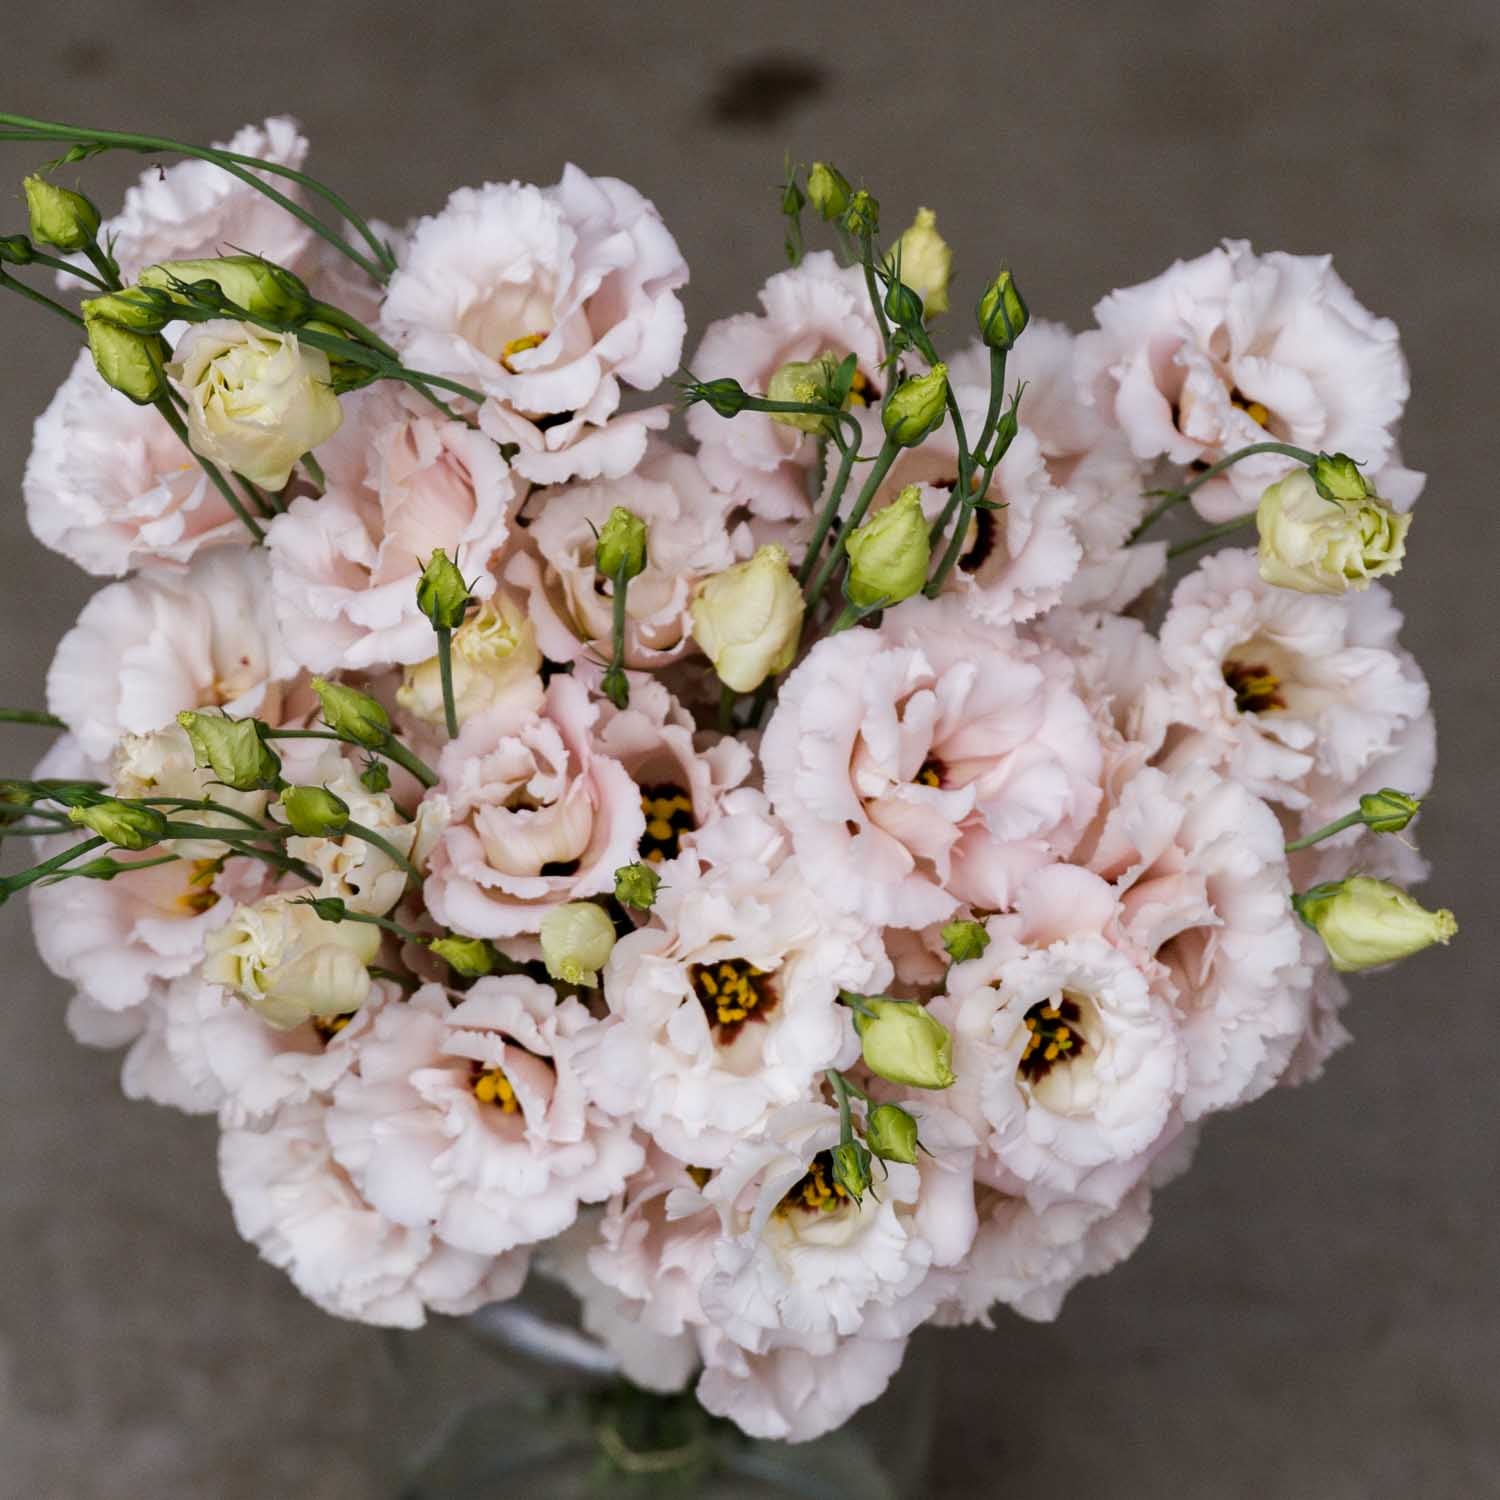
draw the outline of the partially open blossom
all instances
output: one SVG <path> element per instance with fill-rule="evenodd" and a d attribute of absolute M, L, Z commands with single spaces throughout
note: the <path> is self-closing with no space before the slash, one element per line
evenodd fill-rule
<path fill-rule="evenodd" d="M 1405 552 L 1405 538 L 1412 516 L 1395 511 L 1376 497 L 1346 501 L 1324 498 L 1308 470 L 1301 469 L 1265 489 L 1256 512 L 1259 571 L 1265 582 L 1306 593 L 1336 594 L 1367 589 L 1371 580 L 1399 572 Z"/>
<path fill-rule="evenodd" d="M 937 231 L 935 212 L 925 207 L 919 209 L 913 222 L 900 236 L 887 264 L 892 273 L 921 297 L 927 315 L 937 315 L 949 310 L 948 286 L 952 270 L 952 250 Z"/>
<path fill-rule="evenodd" d="M 1457 932 L 1457 923 L 1450 910 L 1427 911 L 1400 889 L 1383 881 L 1354 876 L 1330 886 L 1319 887 L 1298 896 L 1298 912 L 1324 941 L 1336 970 L 1350 972 L 1387 964 L 1412 955 L 1435 943 L 1447 944 Z"/>
<path fill-rule="evenodd" d="M 594 902 L 570 902 L 550 910 L 540 922 L 539 933 L 542 955 L 549 977 L 564 983 L 585 987 L 598 987 L 598 970 L 604 967 L 615 944 L 614 924 L 603 908 Z"/>
<path fill-rule="evenodd" d="M 698 588 L 691 605 L 693 637 L 712 662 L 721 682 L 738 693 L 753 691 L 768 677 L 784 672 L 794 659 L 800 638 L 804 606 L 803 592 L 790 570 L 786 551 L 772 543 L 760 548 L 753 557 L 706 580 Z"/>

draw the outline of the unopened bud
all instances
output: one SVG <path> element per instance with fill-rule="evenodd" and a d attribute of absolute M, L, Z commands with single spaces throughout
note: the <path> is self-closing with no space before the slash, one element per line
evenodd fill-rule
<path fill-rule="evenodd" d="M 882 421 L 887 437 L 900 446 L 909 447 L 918 445 L 940 425 L 945 415 L 947 392 L 947 366 L 939 362 L 926 374 L 905 380 L 890 397 L 882 411 Z"/>
<path fill-rule="evenodd" d="M 433 553 L 422 574 L 417 587 L 417 601 L 419 609 L 432 623 L 435 629 L 455 630 L 462 624 L 471 602 L 470 590 L 455 564 L 440 547 Z"/>
<path fill-rule="evenodd" d="M 221 714 L 185 710 L 177 715 L 177 721 L 185 731 L 192 746 L 197 764 L 212 770 L 218 781 L 234 790 L 245 792 L 274 787 L 280 778 L 281 760 L 261 737 L 255 719 L 232 719 Z"/>
<path fill-rule="evenodd" d="M 852 191 L 850 183 L 837 168 L 827 162 L 815 161 L 807 174 L 807 198 L 816 213 L 826 222 L 832 222 L 845 213 L 851 203 Z"/>
<path fill-rule="evenodd" d="M 870 1168 L 871 1152 L 856 1139 L 836 1145 L 831 1152 L 833 1181 L 857 1203 L 871 1186 Z"/>
<path fill-rule="evenodd" d="M 34 248 L 26 235 L 0 236 L 0 264 L 23 266 L 30 264 L 35 258 Z"/>
<path fill-rule="evenodd" d="M 86 323 L 101 321 L 138 333 L 159 333 L 173 318 L 171 303 L 163 294 L 138 287 L 130 287 L 120 291 L 85 299 L 79 305 Z"/>
<path fill-rule="evenodd" d="M 30 239 L 71 254 L 82 251 L 95 240 L 101 221 L 97 208 L 82 194 L 58 186 L 34 173 L 23 180 L 30 221 Z"/>
<path fill-rule="evenodd" d="M 1420 809 L 1420 799 L 1391 788 L 1385 788 L 1378 791 L 1362 795 L 1359 799 L 1359 809 L 1366 827 L 1378 833 L 1395 833 L 1405 829 Z"/>
<path fill-rule="evenodd" d="M 982 955 L 990 943 L 989 933 L 982 923 L 972 920 L 959 920 L 944 925 L 941 930 L 941 938 L 945 949 L 953 962 L 958 963 L 969 961 Z"/>
<path fill-rule="evenodd" d="M 549 975 L 560 982 L 583 987 L 595 987 L 598 982 L 598 971 L 606 963 L 615 944 L 614 925 L 607 913 L 594 902 L 570 902 L 553 909 L 541 921 L 539 934 L 544 964 Z"/>
<path fill-rule="evenodd" d="M 70 807 L 67 817 L 72 823 L 85 826 L 117 847 L 133 851 L 145 850 L 159 843 L 167 834 L 167 818 L 157 809 L 134 803 L 113 799 L 107 799 L 90 805 Z"/>
<path fill-rule="evenodd" d="M 298 835 L 305 837 L 337 837 L 350 821 L 350 808 L 344 800 L 326 788 L 314 786 L 294 786 L 283 791 L 280 800 L 287 822 Z"/>
<path fill-rule="evenodd" d="M 626 507 L 615 506 L 600 531 L 596 551 L 596 569 L 604 578 L 617 581 L 622 573 L 626 582 L 644 571 L 647 561 L 647 528 L 645 522 Z"/>
<path fill-rule="evenodd" d="M 1457 922 L 1450 910 L 1428 911 L 1397 886 L 1368 877 L 1358 876 L 1316 887 L 1294 897 L 1294 906 L 1304 923 L 1315 930 L 1323 940 L 1336 970 L 1350 972 L 1383 965 L 1415 954 L 1434 943 L 1447 944 L 1457 932 Z"/>
<path fill-rule="evenodd" d="M 866 1066 L 877 1075 L 897 1084 L 928 1089 L 945 1089 L 956 1081 L 951 1065 L 952 1043 L 947 1029 L 918 1003 L 882 997 L 860 998 L 854 1018 Z"/>
<path fill-rule="evenodd" d="M 305 321 L 315 306 L 311 295 L 303 281 L 287 269 L 254 255 L 240 254 L 214 258 L 162 262 L 144 269 L 138 278 L 142 287 L 159 289 L 177 300 L 185 300 L 183 288 L 207 282 L 218 288 L 226 300 L 253 317 L 267 321 L 296 324 Z"/>
<path fill-rule="evenodd" d="M 898 1105 L 889 1103 L 876 1106 L 869 1113 L 866 1125 L 866 1142 L 873 1154 L 881 1159 L 910 1165 L 916 1162 L 918 1142 L 918 1123 L 914 1117 Z"/>
<path fill-rule="evenodd" d="M 766 544 L 746 561 L 735 565 L 700 584 L 691 605 L 692 635 L 713 664 L 721 681 L 736 692 L 747 693 L 791 665 L 799 643 L 805 604 L 802 591 L 791 571 L 786 550 L 777 544 Z"/>
<path fill-rule="evenodd" d="M 358 779 L 364 790 L 374 795 L 388 791 L 391 784 L 389 769 L 385 761 L 377 757 L 371 757 Z"/>
<path fill-rule="evenodd" d="M 846 229 L 856 237 L 873 236 L 879 232 L 879 202 L 863 188 L 853 194 L 844 213 L 843 222 Z"/>
<path fill-rule="evenodd" d="M 321 677 L 314 677 L 311 685 L 321 701 L 323 721 L 337 734 L 368 749 L 379 749 L 388 742 L 391 732 L 390 718 L 384 707 L 375 699 L 344 684 L 331 682 Z"/>
<path fill-rule="evenodd" d="M 1029 311 L 1008 268 L 1003 268 L 981 296 L 977 309 L 977 320 L 982 341 L 992 349 L 1009 350 L 1014 344 L 1029 322 Z"/>
<path fill-rule="evenodd" d="M 927 313 L 934 316 L 947 311 L 949 306 L 948 290 L 952 269 L 952 250 L 937 231 L 935 213 L 926 207 L 919 209 L 913 223 L 901 235 L 887 263 L 893 275 L 920 297 Z"/>
<path fill-rule="evenodd" d="M 637 910 L 650 910 L 654 904 L 662 878 L 649 863 L 637 862 L 619 868 L 615 872 L 614 892 L 616 899 L 624 905 Z"/>
<path fill-rule="evenodd" d="M 451 935 L 431 941 L 429 949 L 445 962 L 455 973 L 464 978 L 480 978 L 490 973 L 494 966 L 493 952 L 488 942 L 482 939 Z"/>
<path fill-rule="evenodd" d="M 85 321 L 86 340 L 97 371 L 105 383 L 139 405 L 152 405 L 169 393 L 161 340 L 157 335 L 136 333 L 113 323 L 97 319 Z"/>
<path fill-rule="evenodd" d="M 728 377 L 723 377 L 685 387 L 684 397 L 689 404 L 699 402 L 706 403 L 721 417 L 731 418 L 746 409 L 750 397 L 738 381 Z"/>
<path fill-rule="evenodd" d="M 1327 499 L 1341 501 L 1358 501 L 1367 498 L 1372 492 L 1357 463 L 1348 455 L 1341 453 L 1331 454 L 1321 453 L 1308 470 L 1320 495 Z"/>
<path fill-rule="evenodd" d="M 805 404 L 828 404 L 827 385 L 829 370 L 822 358 L 806 361 L 794 361 L 783 365 L 774 372 L 767 385 L 766 395 L 769 400 Z M 771 420 L 804 432 L 819 435 L 830 433 L 835 419 L 825 414 L 797 412 L 772 412 Z"/>
<path fill-rule="evenodd" d="M 898 603 L 918 593 L 925 584 L 930 560 L 929 526 L 922 510 L 920 488 L 915 485 L 906 486 L 892 503 L 877 512 L 847 537 L 845 545 L 850 559 L 846 588 L 848 600 L 859 608 Z"/>

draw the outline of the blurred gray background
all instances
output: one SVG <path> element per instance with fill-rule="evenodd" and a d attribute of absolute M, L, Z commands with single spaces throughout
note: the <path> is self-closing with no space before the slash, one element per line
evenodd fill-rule
<path fill-rule="evenodd" d="M 1400 321 L 1414 372 L 1405 457 L 1431 474 L 1397 592 L 1410 617 L 1405 640 L 1431 674 L 1440 729 L 1439 794 L 1422 820 L 1432 902 L 1455 906 L 1466 928 L 1456 945 L 1359 985 L 1349 1020 L 1358 1038 L 1314 1088 L 1287 1092 L 1210 1126 L 1193 1172 L 1160 1198 L 1157 1228 L 1131 1264 L 1075 1292 L 1058 1322 L 943 1335 L 944 1396 L 933 1495 L 1465 1500 L 1500 1493 L 1494 1000 L 1497 494 L 1500 5 L 1385 0 L 955 4 L 530 5 L 458 0 L 420 6 L 266 1 L 247 7 L 116 1 L 10 11 L 0 54 L 0 108 L 207 141 L 277 110 L 300 115 L 314 143 L 312 168 L 370 213 L 394 220 L 437 207 L 454 184 L 515 176 L 547 183 L 566 161 L 628 178 L 656 201 L 692 264 L 689 349 L 707 320 L 744 307 L 781 258 L 773 194 L 784 156 L 832 158 L 876 189 L 892 225 L 930 203 L 957 252 L 964 306 L 995 259 L 1011 260 L 1036 312 L 1082 324 L 1094 299 L 1232 234 L 1298 252 L 1330 250 L 1363 301 Z M 8 1500 L 370 1499 L 386 1493 L 370 1444 L 385 1357 L 379 1334 L 320 1315 L 237 1239 L 215 1181 L 212 1126 L 121 1099 L 115 1057 L 76 1048 L 63 1028 L 64 989 L 34 960 L 22 902 L 0 912 L 0 1494 Z M 0 702 L 38 705 L 52 647 L 95 585 L 30 540 L 18 496 L 30 425 L 72 357 L 62 325 L 11 298 L 0 304 Z M 24 224 L 17 183 L 47 149 L 0 148 L 0 233 Z M 104 159 L 84 179 L 110 212 L 118 184 L 142 163 Z M 12 728 L 0 742 L 5 769 L 29 767 L 41 734 Z"/>

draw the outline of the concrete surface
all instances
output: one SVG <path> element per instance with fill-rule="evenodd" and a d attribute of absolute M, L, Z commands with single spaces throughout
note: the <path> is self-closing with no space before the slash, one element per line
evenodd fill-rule
<path fill-rule="evenodd" d="M 930 202 L 971 276 L 1003 252 L 1039 311 L 1079 323 L 1094 297 L 1233 233 L 1298 252 L 1330 249 L 1362 298 L 1401 320 L 1415 375 L 1406 457 L 1432 473 L 1398 592 L 1411 617 L 1406 639 L 1431 674 L 1443 745 L 1438 798 L 1423 822 L 1434 898 L 1458 908 L 1467 929 L 1456 946 L 1360 986 L 1351 1021 L 1359 1037 L 1318 1087 L 1277 1097 L 1210 1128 L 1194 1172 L 1162 1198 L 1157 1230 L 1130 1266 L 1077 1292 L 1058 1323 L 949 1335 L 941 1453 L 930 1495 L 1468 1500 L 1500 1493 L 1500 1383 L 1496 1379 L 1494 859 L 1496 399 L 1500 7 L 1386 0 L 965 5 L 529 6 L 467 0 L 424 6 L 280 3 L 228 8 L 118 0 L 8 10 L 0 66 L 3 107 L 208 140 L 278 109 L 298 112 L 315 140 L 315 165 L 369 211 L 395 219 L 438 204 L 451 184 L 514 175 L 548 182 L 566 159 L 630 178 L 657 201 L 693 264 L 692 325 L 744 305 L 780 256 L 771 195 L 785 152 L 829 156 L 872 181 L 892 218 Z M 62 1028 L 63 989 L 40 969 L 19 906 L 0 914 L 6 977 L 0 983 L 0 1493 L 8 1500 L 368 1499 L 386 1492 L 370 1445 L 383 1359 L 377 1335 L 319 1315 L 236 1239 L 214 1181 L 211 1128 L 118 1097 L 114 1058 L 74 1048 Z M 13 300 L 0 308 L 1 702 L 37 703 L 50 650 L 93 585 L 27 536 L 17 489 L 30 423 L 68 362 L 60 326 Z M 27 765 L 39 742 L 16 729 L 3 739 L 5 766 Z M 0 180 L 14 182 L 46 153 L 6 147 Z M 21 227 L 18 192 L 4 189 L 0 228 Z M 91 168 L 104 200 L 122 165 Z"/>

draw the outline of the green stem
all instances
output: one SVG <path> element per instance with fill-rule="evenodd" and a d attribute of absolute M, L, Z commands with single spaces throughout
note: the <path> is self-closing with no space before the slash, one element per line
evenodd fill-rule
<path fill-rule="evenodd" d="M 1287 853 L 1293 853 L 1307 848 L 1350 827 L 1364 823 L 1364 813 L 1357 809 L 1309 834 L 1285 844 L 1284 848 Z"/>
<path fill-rule="evenodd" d="M 70 863 L 74 859 L 105 845 L 107 840 L 97 836 L 82 841 L 37 865 L 0 880 L 0 900 L 6 899 Z"/>
<path fill-rule="evenodd" d="M 1155 523 L 1177 505 L 1187 500 L 1196 490 L 1244 458 L 1264 453 L 1275 453 L 1292 457 L 1309 466 L 1317 461 L 1317 455 L 1299 447 L 1277 441 L 1267 441 L 1246 446 L 1215 462 L 1179 490 L 1167 492 L 1157 505 L 1152 508 L 1127 538 L 1127 545 L 1139 541 Z"/>
<path fill-rule="evenodd" d="M 435 627 L 437 642 L 437 651 L 446 730 L 450 739 L 458 737 L 459 729 L 452 677 L 451 628 Z"/>
<path fill-rule="evenodd" d="M 397 936 L 403 940 L 421 946 L 429 945 L 431 937 L 414 932 L 389 917 L 354 911 L 346 908 L 337 919 L 324 917 L 335 924 L 348 921 L 376 926 Z M 296 903 L 312 906 L 316 910 L 316 903 L 313 899 Z"/>
<path fill-rule="evenodd" d="M 237 809 L 205 799 L 192 799 L 173 797 L 141 797 L 127 800 L 147 806 L 160 806 L 186 810 L 210 811 L 232 817 L 257 832 L 267 829 L 268 825 Z"/>
<path fill-rule="evenodd" d="M 60 303 L 13 277 L 0 268 L 0 286 L 18 293 L 29 300 L 63 317 L 81 329 L 84 325 L 82 317 Z"/>
<path fill-rule="evenodd" d="M 890 329 L 875 272 L 872 234 L 866 228 L 860 235 L 860 258 L 867 290 L 880 332 L 883 358 L 889 349 L 890 339 Z"/>
<path fill-rule="evenodd" d="M 108 282 L 92 271 L 82 266 L 45 253 L 33 246 L 30 263 L 45 266 L 87 282 L 100 290 L 107 291 L 111 289 Z"/>
<path fill-rule="evenodd" d="M 342 309 L 330 304 L 319 302 L 314 304 L 312 317 L 353 334 L 357 341 L 398 362 L 400 358 L 399 352 L 389 344 L 381 340 L 371 329 Z"/>
<path fill-rule="evenodd" d="M 848 536 L 861 522 L 877 490 L 900 452 L 900 446 L 887 437 L 868 474 L 849 515 L 838 528 L 828 553 L 815 574 L 807 596 L 806 612 L 809 616 L 818 602 L 831 576 L 842 559 L 842 547 Z"/>
<path fill-rule="evenodd" d="M 833 486 L 824 502 L 798 573 L 798 582 L 805 589 L 815 567 L 828 533 L 835 519 L 847 485 L 859 445 L 846 443 L 840 435 L 837 439 L 841 449 L 841 460 L 835 475 Z"/>
<path fill-rule="evenodd" d="M 352 820 L 344 825 L 343 832 L 368 844 L 383 853 L 407 873 L 410 880 L 420 883 L 423 877 L 421 873 L 408 857 L 380 834 Z"/>
<path fill-rule="evenodd" d="M 110 257 L 99 247 L 96 240 L 91 240 L 84 248 L 84 253 L 107 288 L 114 291 L 122 290 L 123 286 L 117 267 Z"/>
<path fill-rule="evenodd" d="M 262 732 L 267 739 L 320 739 L 346 744 L 381 755 L 406 769 L 425 787 L 435 786 L 438 778 L 435 772 L 392 736 L 381 747 L 371 747 L 330 730 L 267 729 Z"/>
<path fill-rule="evenodd" d="M 320 464 L 311 451 L 303 455 L 300 461 L 302 466 L 314 484 L 322 491 L 326 491 L 327 485 L 325 475 Z"/>
<path fill-rule="evenodd" d="M 1253 512 L 1236 518 L 1206 530 L 1196 536 L 1170 546 L 1167 550 L 1167 557 L 1171 559 L 1185 554 L 1255 523 L 1256 517 Z"/>
<path fill-rule="evenodd" d="M 991 381 L 989 401 L 984 421 L 974 452 L 981 455 L 985 453 L 994 434 L 1003 403 L 1007 354 L 1006 350 L 990 350 Z M 964 501 L 961 474 L 939 516 L 929 531 L 929 547 L 936 550 L 957 509 Z M 994 455 L 989 463 L 983 485 L 976 491 L 971 481 L 969 489 L 976 499 L 987 493 L 989 477 L 1000 455 Z M 960 525 L 959 534 L 964 534 L 966 523 Z M 972 482 L 972 467 L 969 476 Z"/>
<path fill-rule="evenodd" d="M 177 411 L 168 398 L 162 397 L 154 404 L 174 433 L 195 459 L 257 544 L 265 542 L 265 532 L 217 467 L 196 453 L 191 446 L 186 427 Z"/>
<path fill-rule="evenodd" d="M 68 727 L 65 721 L 58 717 L 45 711 L 16 708 L 0 707 L 0 722 L 36 725 L 49 728 L 64 729 Z"/>
<path fill-rule="evenodd" d="M 720 733 L 731 734 L 735 731 L 734 712 L 738 696 L 734 689 L 725 684 L 721 686 L 717 720 L 717 726 Z M 772 679 L 768 677 L 762 687 L 763 692 Z M 759 704 L 760 700 L 758 696 L 755 703 Z M 755 723 L 754 714 L 751 723 Z"/>

